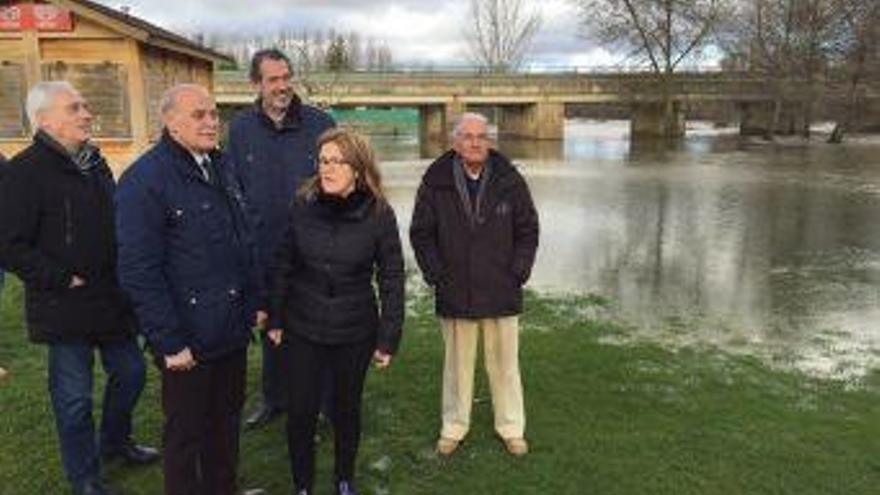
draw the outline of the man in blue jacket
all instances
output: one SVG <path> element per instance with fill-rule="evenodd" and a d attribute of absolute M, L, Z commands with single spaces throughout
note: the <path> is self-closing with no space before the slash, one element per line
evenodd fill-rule
<path fill-rule="evenodd" d="M 303 103 L 294 92 L 292 84 L 292 67 L 286 55 L 277 49 L 265 49 L 258 52 L 252 57 L 249 76 L 258 96 L 255 104 L 239 112 L 231 122 L 229 133 L 229 150 L 231 159 L 239 171 L 246 194 L 253 202 L 259 221 L 256 232 L 257 252 L 261 275 L 264 281 L 268 279 L 274 253 L 286 226 L 288 208 L 299 185 L 316 172 L 317 138 L 326 130 L 335 125 L 331 117 L 323 111 Z M 262 405 L 246 419 L 246 426 L 252 428 L 265 424 L 286 409 L 286 381 L 282 363 L 283 350 L 271 344 L 263 337 Z"/>
<path fill-rule="evenodd" d="M 162 139 L 135 162 L 123 176 L 116 194 L 120 281 L 133 302 L 140 326 L 161 370 L 165 457 L 165 495 L 227 495 L 235 493 L 240 415 L 245 393 L 246 353 L 256 309 L 256 284 L 248 209 L 234 170 L 217 148 L 219 124 L 215 102 L 203 87 L 186 83 L 167 90 L 160 107 L 164 128 Z"/>

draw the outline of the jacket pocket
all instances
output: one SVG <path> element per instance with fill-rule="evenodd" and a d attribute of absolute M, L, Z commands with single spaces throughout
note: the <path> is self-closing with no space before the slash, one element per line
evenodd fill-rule
<path fill-rule="evenodd" d="M 182 324 L 186 333 L 192 336 L 194 349 L 198 352 L 209 354 L 230 348 L 235 345 L 237 338 L 241 335 L 247 335 L 244 317 L 243 299 L 239 288 L 230 287 L 204 290 L 189 290 L 185 296 Z"/>

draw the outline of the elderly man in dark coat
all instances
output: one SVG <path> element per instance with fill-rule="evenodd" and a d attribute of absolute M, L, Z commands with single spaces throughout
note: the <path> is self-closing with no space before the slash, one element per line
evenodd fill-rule
<path fill-rule="evenodd" d="M 435 290 L 436 314 L 440 317 L 445 343 L 442 406 L 442 426 L 436 449 L 442 455 L 452 455 L 469 430 L 478 329 L 482 326 L 486 366 L 492 395 L 495 429 L 510 455 L 526 455 L 524 402 L 518 362 L 518 316 L 522 310 L 522 285 L 528 280 L 535 256 L 539 237 L 538 217 L 525 180 L 504 156 L 491 148 L 486 120 L 481 114 L 467 113 L 458 118 L 453 131 L 453 148 L 435 161 L 426 171 L 417 194 L 410 230 L 411 243 L 426 281 Z"/>
<path fill-rule="evenodd" d="M 100 477 L 99 453 L 107 457 L 120 457 L 134 463 L 149 463 L 159 458 L 156 450 L 135 445 L 130 439 L 132 411 L 146 381 L 144 359 L 133 335 L 134 317 L 117 281 L 113 199 L 114 182 L 110 170 L 97 148 L 90 143 L 92 117 L 82 96 L 67 81 L 38 82 L 27 96 L 27 113 L 36 131 L 33 144 L 14 157 L 0 188 L 0 263 L 24 281 L 27 325 L 31 341 L 48 344 L 48 380 L 65 472 L 76 494 L 104 494 L 109 492 Z M 98 444 L 92 417 L 93 362 L 96 349 L 108 375 Z"/>

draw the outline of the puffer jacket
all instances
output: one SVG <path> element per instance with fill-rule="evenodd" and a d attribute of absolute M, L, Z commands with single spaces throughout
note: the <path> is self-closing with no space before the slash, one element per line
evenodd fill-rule
<path fill-rule="evenodd" d="M 390 205 L 363 192 L 355 192 L 345 199 L 317 195 L 296 202 L 291 209 L 286 233 L 277 253 L 271 295 L 270 327 L 283 329 L 315 342 L 326 344 L 352 343 L 375 338 L 377 348 L 393 354 L 399 345 L 404 315 L 404 269 L 396 217 Z M 375 279 L 378 288 L 380 309 L 373 283 Z"/>

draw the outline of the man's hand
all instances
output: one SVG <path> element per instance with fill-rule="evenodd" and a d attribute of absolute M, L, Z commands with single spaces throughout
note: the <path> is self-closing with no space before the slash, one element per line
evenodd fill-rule
<path fill-rule="evenodd" d="M 265 326 L 266 322 L 268 318 L 268 312 L 261 310 L 257 310 L 255 318 L 255 325 L 258 329 L 262 330 Z"/>
<path fill-rule="evenodd" d="M 77 275 L 73 275 L 69 283 L 68 288 L 72 289 L 84 286 L 86 285 L 86 283 L 85 279 L 78 276 Z"/>
<path fill-rule="evenodd" d="M 165 356 L 165 364 L 167 369 L 173 371 L 187 371 L 196 366 L 196 362 L 189 348 L 187 347 L 177 354 Z"/>
<path fill-rule="evenodd" d="M 376 367 L 380 369 L 384 369 L 388 367 L 392 360 L 392 355 L 384 352 L 378 349 L 374 351 L 373 360 Z"/>
<path fill-rule="evenodd" d="M 272 329 L 267 331 L 267 336 L 272 343 L 276 347 L 281 344 L 283 334 L 283 330 L 278 328 Z"/>

